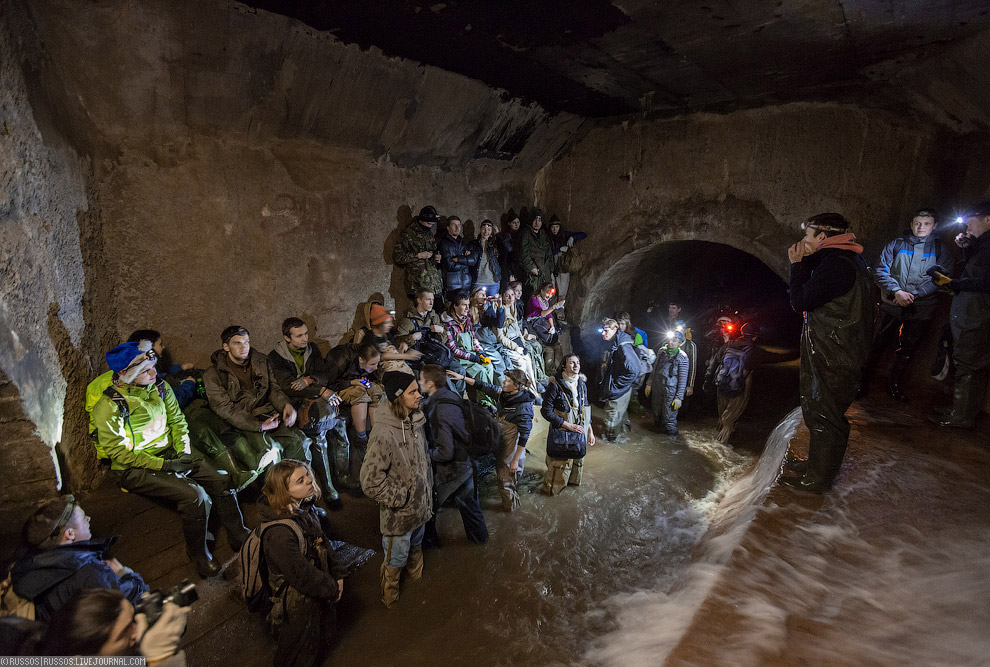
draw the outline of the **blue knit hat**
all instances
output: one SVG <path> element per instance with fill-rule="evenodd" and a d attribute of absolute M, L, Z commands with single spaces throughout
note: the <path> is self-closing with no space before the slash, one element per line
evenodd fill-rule
<path fill-rule="evenodd" d="M 139 342 L 125 342 L 115 347 L 106 353 L 106 360 L 109 368 L 117 374 L 127 369 L 126 377 L 121 375 L 119 379 L 124 383 L 128 383 L 144 371 L 155 365 L 155 357 L 147 355 L 151 347 L 151 341 L 141 341 Z"/>

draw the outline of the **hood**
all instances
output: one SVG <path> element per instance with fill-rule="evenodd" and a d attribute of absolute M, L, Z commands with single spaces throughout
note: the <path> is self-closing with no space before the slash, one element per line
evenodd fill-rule
<path fill-rule="evenodd" d="M 516 406 L 534 402 L 536 400 L 536 396 L 530 391 L 526 389 L 521 389 L 513 395 L 502 393 L 504 406 Z"/>
<path fill-rule="evenodd" d="M 297 520 L 304 512 L 277 512 L 269 505 L 266 498 L 263 495 L 257 504 L 259 522 L 268 522 L 276 520 L 292 519 Z M 307 511 L 314 506 L 312 502 L 303 503 L 303 509 Z"/>
<path fill-rule="evenodd" d="M 12 572 L 12 577 L 17 593 L 23 597 L 33 599 L 72 576 L 86 565 L 104 560 L 106 553 L 118 538 L 114 537 L 104 541 L 88 540 L 30 552 L 15 563 Z"/>
<path fill-rule="evenodd" d="M 610 349 L 615 350 L 621 343 L 626 342 L 633 343 L 633 339 L 628 333 L 621 331 L 617 331 L 615 336 L 611 342 L 612 344 Z"/>
<path fill-rule="evenodd" d="M 862 254 L 864 249 L 862 245 L 857 242 L 855 234 L 851 232 L 825 238 L 820 244 L 819 249 L 837 249 L 848 250 L 858 254 Z"/>
<path fill-rule="evenodd" d="M 211 362 L 218 372 L 229 372 L 230 363 L 226 352 L 221 347 L 211 355 Z M 249 367 L 253 368 L 258 360 L 257 357 L 265 358 L 265 355 L 251 347 L 249 359 Z"/>
<path fill-rule="evenodd" d="M 375 429 L 381 428 L 385 431 L 390 431 L 390 433 L 384 433 L 385 437 L 405 442 L 412 428 L 425 424 L 426 419 L 421 408 L 411 416 L 411 424 L 409 419 L 400 421 L 394 414 L 387 404 L 387 400 L 383 400 L 382 403 L 375 412 Z"/>
<path fill-rule="evenodd" d="M 286 360 L 295 364 L 294 358 L 288 348 L 288 343 L 283 339 L 277 343 L 273 349 L 279 356 Z"/>

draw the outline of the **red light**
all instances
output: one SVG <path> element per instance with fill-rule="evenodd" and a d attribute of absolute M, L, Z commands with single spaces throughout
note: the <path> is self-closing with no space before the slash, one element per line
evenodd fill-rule
<path fill-rule="evenodd" d="M 734 325 L 730 324 L 726 324 L 726 329 L 730 331 L 734 329 Z"/>

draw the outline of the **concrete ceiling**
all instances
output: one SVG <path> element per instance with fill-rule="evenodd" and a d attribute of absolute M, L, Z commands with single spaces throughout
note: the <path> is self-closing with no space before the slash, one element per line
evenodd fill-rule
<path fill-rule="evenodd" d="M 347 43 L 379 47 L 386 54 L 411 59 L 475 78 L 516 96 L 537 101 L 547 109 L 594 117 L 616 116 L 644 110 L 662 114 L 724 109 L 800 100 L 854 98 L 898 71 L 990 27 L 990 0 L 614 0 L 451 0 L 428 3 L 415 0 L 372 0 L 349 2 L 334 0 L 245 0 L 244 4 L 294 18 Z"/>

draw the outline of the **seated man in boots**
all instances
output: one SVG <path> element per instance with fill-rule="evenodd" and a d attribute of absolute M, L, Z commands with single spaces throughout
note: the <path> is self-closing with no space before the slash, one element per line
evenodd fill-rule
<path fill-rule="evenodd" d="M 96 588 L 118 590 L 135 605 L 142 595 L 149 590 L 141 576 L 122 564 L 115 558 L 108 558 L 107 553 L 117 539 L 93 540 L 90 530 L 90 518 L 70 494 L 45 503 L 30 516 L 22 530 L 23 539 L 28 548 L 15 562 L 10 574 L 14 592 L 19 596 L 34 603 L 37 620 L 47 622 L 77 591 Z"/>
<path fill-rule="evenodd" d="M 210 407 L 226 424 L 227 428 L 220 436 L 226 441 L 231 442 L 230 448 L 248 469 L 257 471 L 283 458 L 309 461 L 309 438 L 294 425 L 298 416 L 290 400 L 279 386 L 268 357 L 250 347 L 250 335 L 244 327 L 234 325 L 226 328 L 221 335 L 222 349 L 215 351 L 211 357 L 212 365 L 204 374 L 203 379 Z"/>
<path fill-rule="evenodd" d="M 112 385 L 94 407 L 93 416 L 99 449 L 112 461 L 110 475 L 115 484 L 130 492 L 176 502 L 181 515 L 188 554 L 201 577 L 217 575 L 222 567 L 212 556 L 207 545 L 207 522 L 212 506 L 216 504 L 231 547 L 236 552 L 250 533 L 245 527 L 229 476 L 220 473 L 206 461 L 197 462 L 192 459 L 187 424 L 169 385 L 157 377 L 154 351 L 142 352 L 136 342 L 127 342 L 114 348 L 106 354 L 108 365 L 114 373 Z"/>
<path fill-rule="evenodd" d="M 312 441 L 311 452 L 312 467 L 323 492 L 323 496 L 329 503 L 337 503 L 340 497 L 333 484 L 328 446 L 328 432 L 330 438 L 346 437 L 345 422 L 338 416 L 339 396 L 327 386 L 329 382 L 329 371 L 316 344 L 309 341 L 308 326 L 299 318 L 292 317 L 285 320 L 282 325 L 283 338 L 268 355 L 278 385 L 291 401 L 298 414 L 302 417 L 298 425 Z"/>

